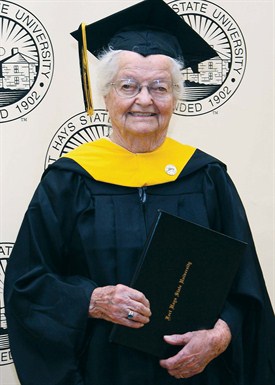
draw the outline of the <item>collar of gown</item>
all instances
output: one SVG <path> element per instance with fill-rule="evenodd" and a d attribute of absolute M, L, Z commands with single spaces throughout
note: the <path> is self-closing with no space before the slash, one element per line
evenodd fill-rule
<path fill-rule="evenodd" d="M 129 187 L 141 187 L 171 182 L 177 179 L 177 178 L 196 150 L 194 147 L 180 143 L 170 138 L 166 138 L 162 145 L 152 152 L 135 154 L 112 142 L 107 138 L 101 138 L 101 139 L 81 145 L 63 157 L 72 159 L 88 172 L 95 180 Z"/>

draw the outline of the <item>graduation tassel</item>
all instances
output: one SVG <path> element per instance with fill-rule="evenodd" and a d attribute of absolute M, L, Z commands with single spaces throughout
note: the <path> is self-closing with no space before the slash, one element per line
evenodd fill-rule
<path fill-rule="evenodd" d="M 90 78 L 88 63 L 87 43 L 86 34 L 86 27 L 85 23 L 80 24 L 81 34 L 81 40 L 79 43 L 79 54 L 80 64 L 81 78 L 83 94 L 85 107 L 86 111 L 89 116 L 93 115 L 94 110 L 93 109 L 92 94 Z"/>

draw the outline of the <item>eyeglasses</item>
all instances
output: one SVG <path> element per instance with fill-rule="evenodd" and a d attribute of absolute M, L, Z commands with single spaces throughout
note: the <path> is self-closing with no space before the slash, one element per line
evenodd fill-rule
<path fill-rule="evenodd" d="M 146 87 L 149 93 L 153 98 L 161 100 L 171 96 L 173 91 L 173 87 L 178 87 L 170 81 L 162 80 L 155 80 L 151 82 L 147 85 L 142 85 L 134 79 L 121 79 L 109 84 L 114 87 L 118 95 L 123 98 L 130 98 L 134 97 L 140 93 L 143 87 Z"/>

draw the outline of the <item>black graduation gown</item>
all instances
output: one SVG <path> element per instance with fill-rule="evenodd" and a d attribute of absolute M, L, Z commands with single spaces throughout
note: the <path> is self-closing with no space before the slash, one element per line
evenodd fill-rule
<path fill-rule="evenodd" d="M 72 159 L 60 159 L 46 170 L 27 211 L 6 270 L 5 289 L 6 314 L 12 353 L 21 385 L 171 385 L 175 384 L 198 385 L 274 385 L 274 341 L 274 316 L 261 271 L 243 206 L 223 164 L 197 149 L 194 154 L 175 182 L 141 188 L 125 187 L 96 181 Z M 233 339 L 226 352 L 210 363 L 204 372 L 189 379 L 176 380 L 160 367 L 157 359 L 139 352 L 109 343 L 108 339 L 112 324 L 106 321 L 87 318 L 90 295 L 95 287 L 120 283 L 129 284 L 151 224 L 158 208 L 245 241 L 249 244 L 221 316 L 231 328 Z"/>

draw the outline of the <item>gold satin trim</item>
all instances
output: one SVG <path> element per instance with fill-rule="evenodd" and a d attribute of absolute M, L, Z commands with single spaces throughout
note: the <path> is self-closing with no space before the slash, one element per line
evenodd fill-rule
<path fill-rule="evenodd" d="M 106 138 L 102 138 L 96 141 L 82 145 L 63 156 L 74 160 L 90 174 L 95 180 L 107 183 L 130 187 L 140 187 L 153 185 L 170 182 L 176 180 L 182 170 L 186 165 L 194 153 L 196 149 L 191 146 L 182 144 L 170 138 L 166 138 L 165 142 L 157 149 L 152 152 L 135 154 L 116 144 Z M 169 164 L 176 168 L 176 173 L 169 176 L 165 170 Z"/>

